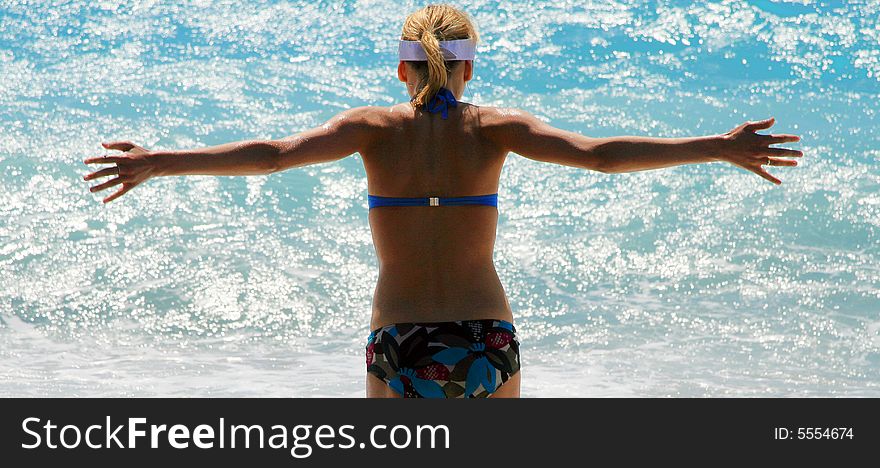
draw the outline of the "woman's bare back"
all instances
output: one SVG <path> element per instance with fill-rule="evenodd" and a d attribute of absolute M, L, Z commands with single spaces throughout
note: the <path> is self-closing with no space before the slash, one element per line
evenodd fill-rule
<path fill-rule="evenodd" d="M 369 220 L 380 267 L 373 303 L 372 329 L 393 323 L 445 321 L 490 318 L 512 320 L 511 311 L 493 264 L 493 252 L 498 216 L 497 208 L 483 205 L 431 207 L 380 207 L 370 210 Z M 447 119 L 415 109 L 407 103 L 389 107 L 376 107 L 371 118 L 376 134 L 361 152 L 368 177 L 368 192 L 373 195 L 393 197 L 450 197 L 497 193 L 500 174 L 507 153 L 484 134 L 482 123 L 497 110 L 461 103 L 450 111 Z"/>

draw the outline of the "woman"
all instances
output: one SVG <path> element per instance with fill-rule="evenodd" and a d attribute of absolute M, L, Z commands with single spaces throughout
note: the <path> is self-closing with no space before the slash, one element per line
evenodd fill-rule
<path fill-rule="evenodd" d="M 500 173 L 509 151 L 533 160 L 610 173 L 640 171 L 685 164 L 725 161 L 753 172 L 774 183 L 782 183 L 761 166 L 795 166 L 797 161 L 780 158 L 802 156 L 802 152 L 770 146 L 800 140 L 794 135 L 763 135 L 756 132 L 773 126 L 773 119 L 742 124 L 724 135 L 689 138 L 656 138 L 634 137 L 591 138 L 552 127 L 523 110 L 480 106 L 458 101 L 472 75 L 477 32 L 466 14 L 448 5 L 431 5 L 410 15 L 405 22 L 399 47 L 398 79 L 406 84 L 411 101 L 388 107 L 358 107 L 340 113 L 321 126 L 281 140 L 240 142 L 187 151 L 149 151 L 130 142 L 107 143 L 104 148 L 124 152 L 83 161 L 114 164 L 85 176 L 86 181 L 108 176 L 116 177 L 91 188 L 92 193 L 122 184 L 104 203 L 114 200 L 152 177 L 178 175 L 245 175 L 268 174 L 306 165 L 338 160 L 356 152 L 362 155 L 368 180 L 369 221 L 380 267 L 372 308 L 371 332 L 366 345 L 368 397 L 518 397 L 520 393 L 520 354 L 511 310 L 492 261 L 498 214 L 496 203 Z"/>

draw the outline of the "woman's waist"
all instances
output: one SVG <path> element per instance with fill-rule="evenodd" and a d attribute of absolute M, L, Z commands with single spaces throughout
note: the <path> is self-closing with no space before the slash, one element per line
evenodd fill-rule
<path fill-rule="evenodd" d="M 411 276 L 403 277 L 396 277 L 385 272 L 381 274 L 373 297 L 371 329 L 392 323 L 409 322 L 429 322 L 480 319 L 501 319 L 512 321 L 512 314 L 503 288 L 493 268 L 491 272 L 469 272 L 456 279 L 445 278 L 441 280 L 429 274 L 421 278 Z"/>
<path fill-rule="evenodd" d="M 475 243 L 462 242 L 449 245 L 422 237 L 422 244 L 415 246 L 406 246 L 399 244 L 395 244 L 393 250 L 383 245 L 377 245 L 377 255 L 379 262 L 380 274 L 385 273 L 394 276 L 398 276 L 413 273 L 423 276 L 428 275 L 454 277 L 473 272 L 495 272 L 494 263 L 494 254 L 492 245 L 482 245 Z"/>
<path fill-rule="evenodd" d="M 374 299 L 389 301 L 394 300 L 406 303 L 425 301 L 432 303 L 443 302 L 454 302 L 458 300 L 497 300 L 504 297 L 504 291 L 491 259 L 481 259 L 474 261 L 458 261 L 454 259 L 422 259 L 421 261 L 403 262 L 381 262 Z"/>
<path fill-rule="evenodd" d="M 509 305 L 502 285 L 493 264 L 490 260 L 461 264 L 428 262 L 405 264 L 382 264 L 373 299 L 373 322 L 391 323 L 395 321 L 437 321 L 467 319 L 512 319 Z"/>

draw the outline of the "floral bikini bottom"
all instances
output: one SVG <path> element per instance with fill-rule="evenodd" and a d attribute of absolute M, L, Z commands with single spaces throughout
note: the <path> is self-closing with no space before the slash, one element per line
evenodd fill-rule
<path fill-rule="evenodd" d="M 502 320 L 485 319 L 443 322 L 417 323 L 401 323 L 384 326 L 370 333 L 366 348 L 367 372 L 383 380 L 394 390 L 406 398 L 487 398 L 520 369 L 519 341 L 512 323 Z"/>

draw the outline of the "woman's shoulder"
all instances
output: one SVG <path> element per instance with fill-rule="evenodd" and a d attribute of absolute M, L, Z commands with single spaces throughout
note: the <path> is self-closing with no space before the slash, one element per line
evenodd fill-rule
<path fill-rule="evenodd" d="M 389 106 L 363 106 L 351 108 L 343 112 L 347 118 L 358 121 L 375 128 L 380 128 L 392 126 L 399 123 L 401 119 L 410 119 L 414 116 L 414 111 L 410 105 L 406 103 L 402 103 Z"/>
<path fill-rule="evenodd" d="M 504 140 L 512 135 L 530 131 L 545 122 L 528 111 L 519 108 L 507 107 L 479 106 L 480 126 L 483 133 L 491 138 L 496 138 Z"/>
<path fill-rule="evenodd" d="M 521 109 L 512 107 L 492 106 L 478 106 L 480 114 L 481 120 L 488 124 L 500 124 L 518 119 L 530 115 L 528 112 Z"/>

